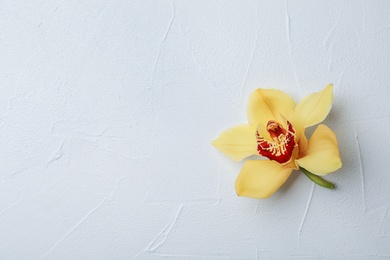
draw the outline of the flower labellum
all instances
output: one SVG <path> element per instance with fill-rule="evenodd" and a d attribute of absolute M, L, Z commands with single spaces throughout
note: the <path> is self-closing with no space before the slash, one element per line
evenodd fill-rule
<path fill-rule="evenodd" d="M 319 124 L 308 142 L 305 133 L 305 128 L 321 123 L 327 116 L 331 108 L 333 100 L 333 85 L 331 84 L 320 92 L 309 95 L 296 105 L 293 99 L 284 92 L 273 89 L 257 89 L 250 96 L 248 104 L 247 115 L 249 123 L 231 128 L 221 133 L 219 137 L 213 141 L 213 145 L 234 160 L 238 161 L 253 155 L 265 157 L 270 160 L 247 160 L 236 180 L 235 187 L 238 195 L 255 198 L 267 198 L 283 185 L 293 170 L 301 169 L 308 178 L 317 184 L 330 189 L 334 188 L 333 184 L 319 177 L 338 170 L 342 165 L 339 154 L 337 138 L 333 131 L 323 124 Z"/>
<path fill-rule="evenodd" d="M 295 140 L 295 131 L 291 123 L 287 121 L 288 128 L 287 132 L 283 127 L 283 126 L 276 122 L 272 120 L 268 122 L 266 130 L 269 132 L 271 139 L 274 141 L 269 141 L 260 135 L 258 131 L 256 133 L 258 146 L 257 147 L 259 154 L 270 159 L 270 160 L 274 160 L 280 163 L 284 163 L 290 160 L 293 150 L 296 145 Z"/>

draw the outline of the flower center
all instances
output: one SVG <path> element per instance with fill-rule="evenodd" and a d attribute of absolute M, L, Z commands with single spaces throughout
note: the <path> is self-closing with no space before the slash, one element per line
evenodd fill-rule
<path fill-rule="evenodd" d="M 267 124 L 266 128 L 269 133 L 271 138 L 274 141 L 269 141 L 260 135 L 258 131 L 256 132 L 257 142 L 257 150 L 259 154 L 268 158 L 271 160 L 274 160 L 281 164 L 289 161 L 292 155 L 293 150 L 296 145 L 295 136 L 295 129 L 288 120 L 287 123 L 287 130 L 283 128 L 283 126 L 276 121 L 270 120 Z"/>

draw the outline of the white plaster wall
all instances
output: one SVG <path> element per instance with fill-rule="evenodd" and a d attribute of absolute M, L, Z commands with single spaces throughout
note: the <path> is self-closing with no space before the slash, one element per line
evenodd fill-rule
<path fill-rule="evenodd" d="M 390 257 L 390 85 L 390 1 L 152 1 L 0 0 L 0 259 L 354 259 L 381 259 Z M 320 90 L 329 83 L 334 83 L 335 95 L 334 106 L 325 123 L 337 133 L 344 167 L 327 179 L 337 183 L 337 190 L 330 191 L 314 185 L 302 173 L 296 172 L 274 196 L 265 201 L 236 197 L 233 182 L 243 164 L 233 162 L 209 144 L 226 127 L 246 122 L 245 110 L 248 94 L 257 87 L 276 88 L 286 91 L 298 100 L 312 92 Z"/>

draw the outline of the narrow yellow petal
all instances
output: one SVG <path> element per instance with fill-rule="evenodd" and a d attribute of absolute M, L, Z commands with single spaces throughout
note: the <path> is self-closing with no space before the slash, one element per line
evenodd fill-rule
<path fill-rule="evenodd" d="M 296 128 L 302 127 L 305 128 L 315 125 L 321 122 L 325 119 L 329 112 L 332 106 L 333 98 L 333 86 L 334 85 L 330 84 L 320 92 L 315 93 L 311 94 L 306 97 L 296 106 L 293 117 L 292 122 Z"/>
<path fill-rule="evenodd" d="M 299 153 L 303 153 L 306 150 L 308 141 L 307 140 L 305 133 L 303 131 L 303 134 L 302 132 L 298 138 Z"/>
<path fill-rule="evenodd" d="M 250 124 L 256 126 L 259 124 L 266 126 L 269 120 L 274 120 L 280 123 L 285 124 L 282 116 L 287 117 L 288 119 L 289 114 L 293 111 L 295 107 L 295 103 L 293 99 L 287 94 L 281 91 L 273 89 L 260 89 L 260 88 L 250 94 L 247 110 L 247 114 L 248 120 Z"/>
<path fill-rule="evenodd" d="M 274 161 L 264 160 L 249 160 L 245 162 L 245 163 L 241 171 L 236 180 L 235 184 L 235 188 L 238 195 L 247 197 L 256 198 L 265 198 L 269 197 L 284 184 L 292 172 L 292 168 L 285 168 L 280 164 Z"/>
<path fill-rule="evenodd" d="M 338 144 L 336 136 L 332 130 L 325 125 L 321 124 L 317 128 L 310 139 L 307 148 L 304 152 L 301 158 L 297 160 L 298 164 L 303 168 L 317 175 L 324 175 L 335 171 L 342 167 L 342 163 L 340 157 L 338 148 Z"/>
<path fill-rule="evenodd" d="M 239 125 L 226 130 L 220 134 L 218 138 L 211 143 L 225 154 L 235 161 L 238 161 L 243 159 L 254 154 L 258 154 L 257 151 L 256 132 L 256 128 L 249 125 Z"/>

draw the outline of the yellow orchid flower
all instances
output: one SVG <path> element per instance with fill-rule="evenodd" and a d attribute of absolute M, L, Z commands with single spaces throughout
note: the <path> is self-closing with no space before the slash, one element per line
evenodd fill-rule
<path fill-rule="evenodd" d="M 301 169 L 311 180 L 324 187 L 333 188 L 333 184 L 323 180 L 320 176 L 336 171 L 342 166 L 336 136 L 332 130 L 323 124 L 319 124 L 308 142 L 305 135 L 305 128 L 318 124 L 324 120 L 330 111 L 333 100 L 333 85 L 331 84 L 320 92 L 306 96 L 297 106 L 289 95 L 281 91 L 273 89 L 257 89 L 250 95 L 247 110 L 249 124 L 239 125 L 222 132 L 218 138 L 212 144 L 233 160 L 238 161 L 253 155 L 266 157 L 270 160 L 249 160 L 245 162 L 235 182 L 235 188 L 238 195 L 255 198 L 267 198 L 280 188 L 290 175 L 293 170 Z"/>

